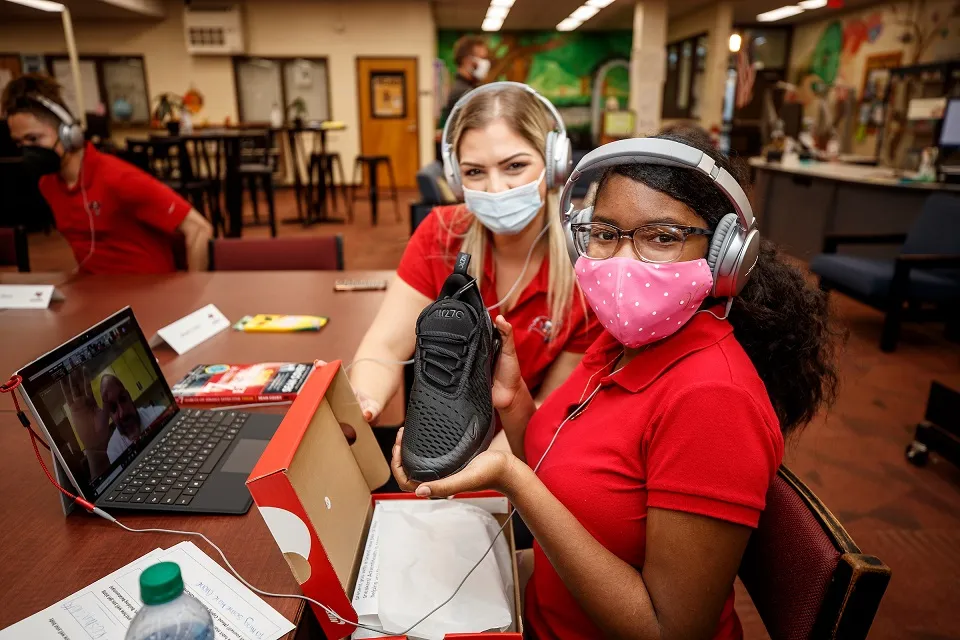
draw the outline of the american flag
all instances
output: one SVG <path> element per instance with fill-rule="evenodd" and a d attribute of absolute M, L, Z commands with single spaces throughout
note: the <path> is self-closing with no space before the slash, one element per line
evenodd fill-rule
<path fill-rule="evenodd" d="M 746 51 L 747 47 L 742 47 L 737 55 L 736 67 L 737 75 L 736 98 L 735 104 L 737 108 L 742 108 L 753 100 L 753 91 L 756 75 L 756 67 L 750 62 L 749 55 Z"/>

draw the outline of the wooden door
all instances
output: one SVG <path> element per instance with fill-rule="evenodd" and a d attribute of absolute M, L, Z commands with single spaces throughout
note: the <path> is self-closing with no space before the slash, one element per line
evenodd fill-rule
<path fill-rule="evenodd" d="M 418 99 L 417 58 L 357 58 L 357 71 L 360 114 L 361 152 L 365 155 L 385 155 L 390 156 L 398 186 L 410 188 L 416 186 L 416 174 L 419 168 Z M 380 175 L 381 185 L 385 185 L 386 175 L 382 171 Z"/>

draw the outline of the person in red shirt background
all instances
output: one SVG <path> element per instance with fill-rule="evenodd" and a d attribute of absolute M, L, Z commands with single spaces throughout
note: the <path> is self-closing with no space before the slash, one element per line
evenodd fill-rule
<path fill-rule="evenodd" d="M 386 402 L 398 391 L 403 381 L 401 363 L 413 355 L 418 314 L 437 298 L 459 250 L 473 255 L 469 271 L 477 280 L 485 303 L 512 323 L 521 376 L 540 402 L 566 379 L 601 330 L 576 289 L 562 230 L 547 214 L 556 210 L 557 184 L 547 185 L 547 140 L 556 127 L 551 113 L 532 90 L 504 83 L 491 83 L 469 93 L 464 104 L 451 115 L 450 140 L 467 203 L 435 208 L 413 234 L 379 311 L 357 350 L 349 374 L 366 419 L 374 423 Z"/>
<path fill-rule="evenodd" d="M 212 228 L 208 221 L 177 193 L 140 169 L 113 156 L 101 153 L 88 143 L 84 144 L 81 130 L 64 105 L 59 86 L 52 77 L 30 73 L 9 83 L 3 92 L 2 105 L 14 141 L 22 147 L 27 168 L 39 178 L 39 189 L 52 209 L 57 228 L 70 245 L 81 272 L 96 274 L 131 274 L 168 273 L 177 270 L 174 259 L 175 233 L 181 233 L 185 240 L 188 269 L 205 270 L 208 265 L 208 242 L 212 235 Z"/>
<path fill-rule="evenodd" d="M 534 640 L 617 638 L 742 638 L 742 631 L 734 609 L 733 583 L 752 529 L 757 526 L 769 486 L 783 457 L 785 436 L 807 424 L 836 395 L 835 335 L 825 298 L 765 240 L 743 290 L 723 291 L 729 281 L 708 265 L 710 239 L 734 206 L 709 177 L 693 170 L 643 162 L 640 158 L 608 167 L 598 183 L 591 222 L 573 224 L 577 281 L 605 330 L 569 378 L 537 409 L 522 378 L 507 321 L 496 318 L 504 340 L 493 395 L 510 448 L 483 451 L 462 472 L 418 486 L 406 478 L 400 456 L 402 428 L 393 451 L 393 472 L 400 486 L 422 497 L 443 497 L 467 491 L 495 489 L 507 496 L 535 537 L 533 571 L 525 590 L 525 630 Z M 714 151 L 708 137 L 665 135 L 675 150 L 705 152 L 744 185 L 744 176 Z"/>

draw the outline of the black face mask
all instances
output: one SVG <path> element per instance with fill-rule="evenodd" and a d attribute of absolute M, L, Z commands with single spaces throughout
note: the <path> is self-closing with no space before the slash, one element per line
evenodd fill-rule
<path fill-rule="evenodd" d="M 59 172 L 61 167 L 61 156 L 53 149 L 40 146 L 23 146 L 22 151 L 25 166 L 30 173 L 38 177 Z"/>

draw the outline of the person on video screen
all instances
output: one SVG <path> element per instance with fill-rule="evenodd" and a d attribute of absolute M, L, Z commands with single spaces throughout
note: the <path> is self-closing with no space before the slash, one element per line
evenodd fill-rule
<path fill-rule="evenodd" d="M 98 406 L 85 371 L 76 368 L 61 384 L 73 421 L 73 425 L 82 443 L 90 469 L 91 477 L 97 477 L 122 455 L 124 451 L 138 439 L 164 411 L 165 407 L 158 405 L 149 405 L 140 408 L 136 407 L 129 393 L 117 376 L 107 373 L 100 378 L 101 405 Z"/>

